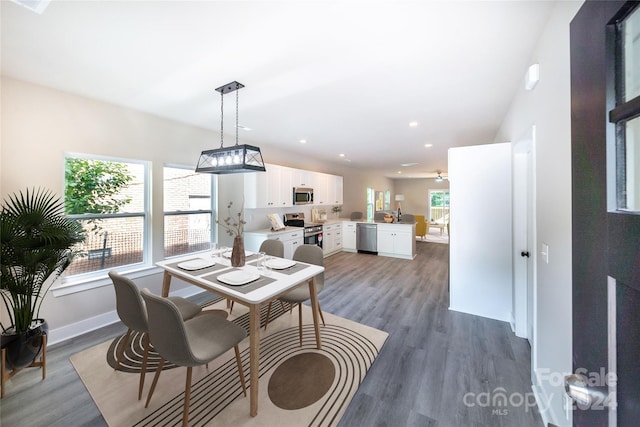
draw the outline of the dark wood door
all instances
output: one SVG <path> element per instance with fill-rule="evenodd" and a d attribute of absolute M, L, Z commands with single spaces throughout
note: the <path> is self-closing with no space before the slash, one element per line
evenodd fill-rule
<path fill-rule="evenodd" d="M 616 422 L 618 426 L 636 425 L 640 419 L 640 215 L 636 212 L 619 210 L 616 204 L 616 173 L 621 167 L 616 155 L 616 141 L 620 136 L 619 129 L 611 122 L 609 113 L 616 105 L 616 22 L 639 2 L 587 1 L 576 15 L 570 26 L 571 54 L 572 186 L 573 290 L 573 372 L 581 371 L 600 385 L 610 384 L 612 377 L 602 378 L 602 374 L 615 371 L 617 377 L 616 390 L 617 409 L 613 410 L 597 401 L 590 407 L 574 404 L 573 418 L 575 426 L 606 426 Z M 615 314 L 608 304 L 611 298 L 608 288 L 613 289 Z M 609 335 L 615 340 L 610 352 Z"/>

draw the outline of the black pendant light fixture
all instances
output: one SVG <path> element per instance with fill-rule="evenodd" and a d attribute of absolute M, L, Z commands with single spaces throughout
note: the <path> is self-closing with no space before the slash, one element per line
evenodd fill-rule
<path fill-rule="evenodd" d="M 266 171 L 260 148 L 255 146 L 244 144 L 238 145 L 238 110 L 239 102 L 238 91 L 245 86 L 237 81 L 233 81 L 218 88 L 215 90 L 221 93 L 221 131 L 220 129 L 221 141 L 220 148 L 203 151 L 201 154 L 195 171 L 205 173 L 220 174 L 241 173 L 261 171 Z M 225 148 L 223 143 L 224 133 L 224 95 L 236 91 L 236 141 L 235 146 Z"/>

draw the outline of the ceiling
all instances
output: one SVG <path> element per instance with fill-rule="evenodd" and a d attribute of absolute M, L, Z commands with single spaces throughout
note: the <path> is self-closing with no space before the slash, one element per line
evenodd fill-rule
<path fill-rule="evenodd" d="M 239 132 L 242 142 L 272 145 L 330 162 L 346 163 L 351 167 L 375 169 L 392 178 L 435 176 L 438 169 L 446 173 L 448 147 L 492 143 L 515 92 L 522 86 L 534 46 L 553 8 L 553 1 L 253 1 L 52 1 L 41 15 L 11 2 L 1 1 L 1 67 L 4 75 L 217 131 L 220 127 L 220 96 L 214 89 L 235 79 L 246 86 L 240 92 L 239 125 L 253 129 Z M 225 132 L 234 127 L 235 94 L 225 96 Z M 225 145 L 233 143 L 235 135 L 227 135 Z"/>

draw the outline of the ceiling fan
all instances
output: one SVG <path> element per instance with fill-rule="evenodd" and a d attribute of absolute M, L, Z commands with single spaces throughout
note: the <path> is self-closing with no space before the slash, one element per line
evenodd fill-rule
<path fill-rule="evenodd" d="M 435 178 L 435 182 L 441 182 L 445 179 L 447 179 L 448 178 L 442 177 L 441 173 L 442 173 L 439 169 L 437 172 L 437 176 Z"/>

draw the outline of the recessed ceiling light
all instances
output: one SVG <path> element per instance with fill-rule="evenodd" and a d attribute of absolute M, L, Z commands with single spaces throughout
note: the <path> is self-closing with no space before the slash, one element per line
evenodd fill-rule
<path fill-rule="evenodd" d="M 430 148 L 433 147 L 433 144 L 428 144 L 428 143 L 424 145 L 426 148 Z"/>
<path fill-rule="evenodd" d="M 402 174 L 402 171 L 397 171 L 397 174 Z"/>
<path fill-rule="evenodd" d="M 244 130 L 245 131 L 252 131 L 252 128 L 243 126 L 241 125 L 236 126 L 240 129 Z"/>
<path fill-rule="evenodd" d="M 298 141 L 302 144 L 306 144 L 307 142 L 307 140 L 306 139 L 302 139 Z"/>
<path fill-rule="evenodd" d="M 418 164 L 419 163 L 402 163 L 404 164 L 400 164 L 400 166 L 405 167 L 414 166 Z"/>
<path fill-rule="evenodd" d="M 409 126 L 412 127 L 416 127 L 418 126 L 418 122 L 417 121 L 413 121 L 409 123 Z"/>
<path fill-rule="evenodd" d="M 345 154 L 344 153 L 340 153 L 339 156 L 341 157 L 345 157 Z"/>

